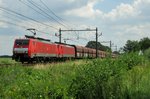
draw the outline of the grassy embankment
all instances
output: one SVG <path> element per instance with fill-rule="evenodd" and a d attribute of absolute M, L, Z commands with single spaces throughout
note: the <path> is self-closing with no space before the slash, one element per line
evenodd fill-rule
<path fill-rule="evenodd" d="M 17 99 L 24 98 L 61 98 L 68 99 L 72 98 L 91 99 L 107 99 L 109 98 L 114 99 L 118 98 L 119 99 L 137 99 L 150 98 L 150 62 L 146 58 L 133 54 L 129 54 L 131 55 L 126 55 L 122 56 L 117 59 L 113 60 L 108 58 L 103 60 L 99 59 L 95 60 L 82 60 L 72 61 L 63 63 L 53 64 L 55 63 L 49 64 L 36 64 L 33 66 L 23 66 L 20 64 L 15 62 L 10 59 L 0 59 L 0 63 L 8 64 L 8 63 L 13 65 L 9 66 L 0 66 L 0 98 L 19 98 Z"/>

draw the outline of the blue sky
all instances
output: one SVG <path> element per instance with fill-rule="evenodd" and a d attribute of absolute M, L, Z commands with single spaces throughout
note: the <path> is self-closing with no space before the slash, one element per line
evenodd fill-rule
<path fill-rule="evenodd" d="M 115 1 L 107 0 L 102 0 L 104 1 L 98 3 L 93 7 L 96 9 L 100 9 L 104 12 L 108 12 L 111 11 L 111 10 L 116 8 L 116 6 L 121 4 L 122 3 L 130 4 L 133 3 L 133 0 L 113 0 Z"/>
<path fill-rule="evenodd" d="M 103 35 L 99 37 L 99 41 L 111 41 L 119 47 L 123 47 L 127 40 L 139 40 L 144 37 L 150 37 L 149 28 L 150 30 L 150 0 L 42 0 L 48 7 L 50 9 L 57 15 L 63 19 L 63 22 L 58 19 L 44 6 L 40 0 L 1 0 L 0 3 L 0 7 L 4 7 L 12 10 L 16 12 L 43 23 L 41 24 L 19 16 L 5 11 L 0 8 L 0 55 L 12 55 L 12 51 L 14 40 L 17 38 L 22 38 L 26 35 L 32 35 L 30 32 L 26 31 L 26 28 L 34 28 L 43 32 L 37 32 L 37 36 L 49 39 L 54 42 L 60 40 L 55 35 L 58 31 L 59 28 L 66 29 L 81 29 L 94 28 L 98 27 L 99 33 L 103 32 Z M 95 40 L 95 32 L 62 32 L 63 39 L 71 39 L 67 41 L 67 43 L 85 46 L 89 40 Z M 37 5 L 45 12 L 49 14 L 49 16 L 41 11 L 30 3 L 33 1 L 36 6 Z M 60 23 L 67 25 L 67 28 L 59 24 Z M 58 22 L 54 21 L 50 16 L 54 17 Z M 15 26 L 9 23 L 18 24 Z M 54 29 L 49 26 L 52 26 L 58 29 Z M 23 29 L 21 26 L 27 27 Z M 46 26 L 42 24 L 45 24 L 50 25 Z M 25 2 L 28 6 L 24 5 Z M 35 9 L 36 11 L 32 10 Z M 38 11 L 39 13 L 35 12 Z M 43 15 L 39 14 L 42 13 Z M 110 44 L 104 44 L 109 45 Z"/>

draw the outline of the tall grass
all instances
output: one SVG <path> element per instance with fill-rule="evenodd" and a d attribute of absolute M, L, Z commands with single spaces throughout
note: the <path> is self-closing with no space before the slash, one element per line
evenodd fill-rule
<path fill-rule="evenodd" d="M 135 91 L 135 89 L 134 88 L 132 92 L 132 88 L 127 86 L 127 85 L 131 86 L 133 85 L 129 84 L 130 82 L 135 83 L 135 86 L 137 86 L 136 82 L 137 83 L 139 83 L 140 72 L 138 75 L 139 70 L 135 75 L 134 68 L 138 65 L 139 65 L 143 66 L 145 61 L 142 57 L 135 53 L 130 53 L 132 54 L 126 54 L 122 56 L 115 60 L 110 59 L 98 60 L 100 59 L 92 61 L 90 64 L 81 66 L 81 68 L 78 74 L 75 75 L 77 76 L 73 79 L 71 84 L 69 90 L 71 96 L 74 96 L 74 98 L 84 99 L 88 98 L 86 99 L 120 99 L 133 98 L 137 98 L 138 96 L 142 98 L 143 94 L 137 94 L 136 97 L 132 96 Z M 130 77 L 128 74 L 132 69 L 134 70 L 130 73 L 133 74 L 133 78 L 130 79 L 125 78 L 129 76 Z M 124 79 L 124 75 L 128 75 L 125 77 Z M 127 83 L 125 84 L 124 82 L 126 81 Z M 150 81 L 150 80 L 148 81 L 149 83 Z M 148 94 L 147 97 L 149 97 Z"/>
<path fill-rule="evenodd" d="M 13 98 L 17 99 L 24 98 L 43 98 L 60 99 L 64 98 L 65 99 L 94 99 L 136 99 L 150 98 L 149 94 L 150 86 L 149 88 L 150 81 L 149 76 L 150 78 L 150 63 L 145 60 L 143 56 L 139 56 L 134 53 L 126 54 L 115 59 L 109 59 L 111 58 L 103 59 L 97 59 L 91 60 L 87 59 L 83 60 L 71 61 L 63 63 L 55 64 L 54 63 L 50 64 L 37 64 L 33 66 L 21 66 L 21 64 L 14 64 L 8 67 L 0 67 L 0 98 L 6 98 L 4 99 Z"/>

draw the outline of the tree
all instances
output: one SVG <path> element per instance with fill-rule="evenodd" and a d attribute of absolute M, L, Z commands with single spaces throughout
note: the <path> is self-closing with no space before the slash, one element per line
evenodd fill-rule
<path fill-rule="evenodd" d="M 110 48 L 107 46 L 102 45 L 99 41 L 97 44 L 98 50 L 106 51 L 110 51 Z M 86 46 L 86 47 L 96 49 L 96 41 L 89 41 Z"/>
<path fill-rule="evenodd" d="M 135 52 L 140 50 L 140 46 L 138 41 L 134 41 L 128 40 L 125 45 L 123 49 L 125 52 L 130 52 L 128 53 L 132 52 Z"/>
<path fill-rule="evenodd" d="M 150 40 L 147 36 L 146 38 L 141 39 L 139 43 L 140 45 L 141 50 L 144 51 L 149 48 L 150 48 Z"/>

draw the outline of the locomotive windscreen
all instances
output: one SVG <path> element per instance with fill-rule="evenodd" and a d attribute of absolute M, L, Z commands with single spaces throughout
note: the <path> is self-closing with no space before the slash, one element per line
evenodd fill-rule
<path fill-rule="evenodd" d="M 15 44 L 18 45 L 28 45 L 29 44 L 29 40 L 16 40 Z"/>

